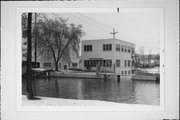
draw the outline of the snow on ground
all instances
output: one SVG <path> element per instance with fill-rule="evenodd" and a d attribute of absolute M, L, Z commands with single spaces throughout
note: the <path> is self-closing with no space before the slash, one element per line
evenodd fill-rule
<path fill-rule="evenodd" d="M 148 73 L 159 73 L 159 68 L 157 67 L 153 68 L 149 68 L 145 69 Z"/>
<path fill-rule="evenodd" d="M 86 100 L 70 99 L 57 98 L 43 97 L 39 97 L 39 96 L 37 97 L 41 99 L 39 100 L 28 100 L 26 96 L 24 95 L 22 95 L 22 106 L 113 106 L 122 105 L 121 103 L 109 102 L 104 101 L 92 100 Z"/>

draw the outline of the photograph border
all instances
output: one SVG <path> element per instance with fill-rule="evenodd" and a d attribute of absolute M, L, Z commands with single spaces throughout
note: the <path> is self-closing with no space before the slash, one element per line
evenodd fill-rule
<path fill-rule="evenodd" d="M 21 47 L 22 43 L 22 34 L 21 29 L 22 31 L 21 24 L 21 14 L 25 12 L 25 13 L 29 12 L 50 13 L 116 13 L 117 11 L 117 7 L 111 8 L 17 8 L 17 17 L 16 22 L 17 20 L 17 27 L 16 25 L 17 31 L 17 46 L 16 50 L 19 50 L 15 53 L 17 53 L 17 57 L 16 59 L 18 64 L 17 65 L 17 85 L 17 106 L 18 111 L 135 111 L 133 110 L 140 111 L 163 111 L 164 109 L 164 59 L 164 9 L 162 8 L 121 8 L 119 7 L 120 12 L 151 12 L 151 11 L 156 9 L 157 10 L 162 14 L 160 22 L 160 72 L 160 105 L 152 105 L 132 104 L 127 104 L 121 103 L 121 105 L 117 106 L 22 106 L 22 82 L 21 84 L 22 78 L 21 73 L 22 69 L 21 68 L 21 62 L 18 62 L 23 60 L 20 59 L 22 55 L 21 53 L 22 51 Z"/>
<path fill-rule="evenodd" d="M 90 1 L 51 1 L 2 1 L 1 4 L 1 118 L 8 120 L 22 120 L 26 119 L 39 120 L 39 119 L 48 120 L 50 119 L 57 120 L 63 119 L 68 120 L 89 120 L 96 119 L 100 120 L 104 119 L 108 120 L 121 119 L 125 120 L 126 119 L 142 120 L 147 119 L 179 119 L 179 55 L 179 0 L 163 0 L 158 1 L 150 0 L 121 0 L 119 1 L 94 1 L 96 2 Z M 131 106 L 131 111 L 98 111 L 94 109 L 91 111 L 80 110 L 72 111 L 67 110 L 59 111 L 44 111 L 42 106 L 38 111 L 30 111 L 27 107 L 27 110 L 23 110 L 19 111 L 18 104 L 17 84 L 22 81 L 17 80 L 18 77 L 17 72 L 18 74 L 17 68 L 21 63 L 21 61 L 17 61 L 18 57 L 17 53 L 21 48 L 17 49 L 19 40 L 15 41 L 18 39 L 17 34 L 18 33 L 17 28 L 18 27 L 17 19 L 21 20 L 21 18 L 17 13 L 17 9 L 22 8 L 24 9 L 35 8 L 85 8 L 86 7 L 93 8 L 132 8 L 164 8 L 164 36 L 162 36 L 164 39 L 164 68 L 164 81 L 160 83 L 164 82 L 164 107 L 162 111 L 147 111 L 148 107 L 147 107 L 142 110 L 134 109 Z M 23 43 L 19 43 L 20 47 Z"/>

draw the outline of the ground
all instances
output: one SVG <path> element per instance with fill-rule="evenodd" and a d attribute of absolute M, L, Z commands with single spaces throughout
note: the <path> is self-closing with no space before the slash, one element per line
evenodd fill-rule
<path fill-rule="evenodd" d="M 39 100 L 28 100 L 26 96 L 24 95 L 22 95 L 22 106 L 114 106 L 121 105 L 121 103 L 110 102 L 95 100 L 85 100 L 69 99 L 57 98 L 41 97 L 37 97 L 41 99 Z"/>

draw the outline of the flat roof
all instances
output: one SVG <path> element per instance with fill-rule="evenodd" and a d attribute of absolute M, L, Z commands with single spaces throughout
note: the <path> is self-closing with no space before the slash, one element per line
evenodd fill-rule
<path fill-rule="evenodd" d="M 82 40 L 82 42 L 89 41 L 95 41 L 108 40 L 115 40 L 127 43 L 135 45 L 135 43 L 128 42 L 123 40 L 118 39 L 114 38 L 116 39 L 110 38 L 108 39 L 98 39 L 86 40 Z"/>

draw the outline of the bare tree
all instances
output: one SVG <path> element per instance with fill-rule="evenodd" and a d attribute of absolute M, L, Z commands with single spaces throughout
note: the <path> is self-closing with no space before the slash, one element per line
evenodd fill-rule
<path fill-rule="evenodd" d="M 150 50 L 147 58 L 148 60 L 148 66 L 151 67 L 151 58 L 152 60 L 151 50 Z"/>
<path fill-rule="evenodd" d="M 68 19 L 59 18 L 53 19 L 51 19 L 42 14 L 45 20 L 39 20 L 37 23 L 37 45 L 39 53 L 39 55 L 43 56 L 45 59 L 49 60 L 53 58 L 55 70 L 57 71 L 58 69 L 58 64 L 60 60 L 61 59 L 63 58 L 68 61 L 70 60 L 70 50 L 71 50 L 78 54 L 76 55 L 78 56 L 79 47 L 80 39 L 84 34 L 83 30 L 82 29 L 82 25 L 76 25 L 72 23 L 70 24 L 68 24 Z"/>
<path fill-rule="evenodd" d="M 145 65 L 145 58 L 144 51 L 144 47 L 140 47 L 139 52 L 141 59 L 143 63 L 143 68 Z"/>

